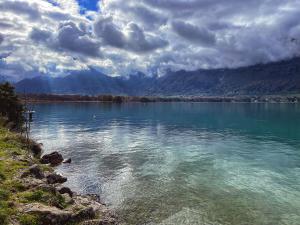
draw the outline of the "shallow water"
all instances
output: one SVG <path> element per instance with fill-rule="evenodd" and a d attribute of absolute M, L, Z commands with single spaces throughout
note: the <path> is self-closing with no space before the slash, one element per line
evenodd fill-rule
<path fill-rule="evenodd" d="M 58 170 L 68 177 L 68 185 L 78 192 L 100 194 L 103 201 L 115 209 L 126 224 L 203 225 L 300 225 L 300 105 L 288 104 L 177 103 L 124 104 L 78 103 L 58 103 L 56 104 L 40 104 L 33 106 L 36 113 L 32 129 L 32 135 L 36 140 L 43 142 L 46 152 L 57 150 L 63 153 L 65 158 L 72 157 L 72 164 L 59 166 Z"/>

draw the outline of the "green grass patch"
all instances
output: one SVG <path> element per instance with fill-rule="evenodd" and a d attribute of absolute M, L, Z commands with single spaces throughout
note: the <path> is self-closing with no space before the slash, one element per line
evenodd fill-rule
<path fill-rule="evenodd" d="M 34 215 L 26 214 L 19 216 L 19 218 L 18 218 L 21 225 L 37 225 L 39 224 L 38 220 L 39 221 L 38 217 Z"/>
<path fill-rule="evenodd" d="M 43 190 L 36 190 L 32 191 L 28 191 L 17 194 L 19 195 L 19 201 L 23 203 L 32 203 L 37 202 L 42 203 L 46 205 L 55 206 L 61 208 L 66 208 L 67 206 L 65 200 L 61 194 L 48 192 Z"/>
<path fill-rule="evenodd" d="M 8 201 L 10 193 L 6 190 L 2 189 L 0 189 L 0 201 Z"/>
<path fill-rule="evenodd" d="M 17 210 L 15 206 L 18 202 L 17 193 L 25 191 L 25 187 L 22 184 L 18 179 L 17 176 L 20 172 L 22 170 L 28 167 L 27 163 L 16 160 L 16 157 L 29 154 L 23 139 L 17 134 L 10 132 L 5 128 L 0 125 L 0 224 L 5 225 L 10 223 L 10 218 L 15 217 L 17 213 Z"/>

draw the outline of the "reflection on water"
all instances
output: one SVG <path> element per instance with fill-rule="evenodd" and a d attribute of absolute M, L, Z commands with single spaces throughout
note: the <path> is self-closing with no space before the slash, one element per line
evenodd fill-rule
<path fill-rule="evenodd" d="M 64 103 L 62 104 L 35 104 L 36 116 L 32 131 L 35 139 L 44 143 L 46 151 L 60 150 L 66 158 L 72 157 L 72 164 L 59 167 L 59 171 L 68 176 L 68 185 L 79 192 L 97 193 L 123 217 L 125 224 L 155 224 L 214 225 L 300 225 L 300 106 L 291 104 L 251 104 L 193 103 L 134 104 Z"/>

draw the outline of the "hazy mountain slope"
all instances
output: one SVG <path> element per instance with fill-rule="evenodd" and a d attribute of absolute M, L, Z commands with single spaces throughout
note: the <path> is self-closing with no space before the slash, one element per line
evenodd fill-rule
<path fill-rule="evenodd" d="M 83 94 L 94 95 L 101 94 L 124 95 L 162 95 L 166 96 L 187 95 L 234 95 L 267 94 L 300 93 L 300 58 L 293 59 L 279 62 L 233 69 L 224 69 L 185 71 L 170 72 L 164 76 L 159 78 L 153 77 L 148 77 L 141 73 L 136 74 L 128 77 L 111 77 L 92 69 L 86 71 L 74 72 L 67 76 L 58 78 L 38 77 L 31 79 L 26 79 L 16 83 L 16 89 L 18 92 L 39 93 L 76 94 Z"/>
<path fill-rule="evenodd" d="M 7 82 L 5 81 L 12 82 L 13 81 L 10 77 L 6 76 L 0 74 L 0 83 Z"/>
<path fill-rule="evenodd" d="M 94 70 L 88 70 L 86 71 L 75 72 L 65 77 L 54 78 L 46 77 L 37 77 L 30 79 L 26 79 L 19 82 L 15 84 L 17 92 L 38 93 L 46 93 L 69 94 L 86 94 L 90 95 L 101 94 L 111 94 L 109 93 L 118 94 L 125 94 L 121 85 L 119 84 L 117 79 L 110 77 L 99 72 Z"/>
<path fill-rule="evenodd" d="M 288 93 L 300 92 L 300 58 L 293 58 L 295 59 L 285 61 L 234 69 L 199 70 L 191 72 L 183 71 L 172 72 L 163 77 L 159 78 L 155 85 L 148 90 L 148 94 L 161 95 L 229 95 L 234 94 L 238 95 L 245 94 L 265 94 Z"/>

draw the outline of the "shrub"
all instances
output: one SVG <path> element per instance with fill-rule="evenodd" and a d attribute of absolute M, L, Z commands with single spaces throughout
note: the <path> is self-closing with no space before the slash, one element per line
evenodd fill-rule
<path fill-rule="evenodd" d="M 8 121 L 13 123 L 13 128 L 21 128 L 24 122 L 24 115 L 23 117 L 24 108 L 18 97 L 15 92 L 13 86 L 7 82 L 6 83 L 0 84 L 0 116 L 5 117 L 9 120 Z"/>

